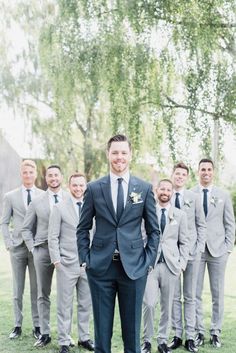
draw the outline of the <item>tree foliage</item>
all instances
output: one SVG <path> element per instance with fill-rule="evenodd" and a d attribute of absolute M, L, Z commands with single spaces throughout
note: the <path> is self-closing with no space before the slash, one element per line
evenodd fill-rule
<path fill-rule="evenodd" d="M 235 126 L 236 121 L 235 102 L 236 81 L 235 72 L 235 53 L 236 3 L 232 0 L 193 0 L 187 1 L 119 0 L 71 0 L 45 1 L 42 8 L 34 1 L 21 0 L 20 7 L 10 11 L 9 18 L 19 23 L 27 35 L 28 49 L 26 53 L 21 53 L 21 62 L 30 63 L 19 70 L 18 81 L 12 71 L 13 63 L 6 60 L 6 69 L 1 81 L 5 94 L 4 98 L 14 97 L 14 104 L 19 99 L 26 101 L 38 109 L 38 102 L 42 102 L 50 108 L 50 116 L 42 120 L 41 116 L 34 114 L 33 123 L 34 130 L 39 134 L 45 143 L 45 149 L 50 159 L 55 159 L 71 169 L 83 169 L 89 179 L 102 173 L 106 168 L 104 149 L 107 138 L 114 133 L 121 132 L 129 135 L 133 143 L 135 160 L 141 155 L 144 161 L 147 149 L 160 165 L 183 159 L 191 164 L 191 140 L 200 140 L 200 153 L 211 156 L 214 145 L 214 158 L 218 161 L 225 126 Z M 163 158 L 162 151 L 163 143 L 166 147 Z M 218 136 L 219 145 L 214 140 Z M 32 109 L 28 115 L 32 118 Z"/>

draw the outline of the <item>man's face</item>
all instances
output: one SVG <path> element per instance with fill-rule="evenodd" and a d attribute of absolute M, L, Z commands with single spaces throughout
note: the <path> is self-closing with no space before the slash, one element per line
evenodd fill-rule
<path fill-rule="evenodd" d="M 129 164 L 131 160 L 132 154 L 129 145 L 127 141 L 122 141 L 120 142 L 112 142 L 110 148 L 107 153 L 108 160 L 110 165 L 110 168 L 111 172 L 119 176 L 125 174 L 125 173 L 129 168 Z"/>
<path fill-rule="evenodd" d="M 199 176 L 199 180 L 201 185 L 204 186 L 208 186 L 212 183 L 214 175 L 214 169 L 212 164 L 208 162 L 202 162 L 204 163 L 200 163 L 198 172 Z"/>
<path fill-rule="evenodd" d="M 166 181 L 161 181 L 159 185 L 156 190 L 157 200 L 163 203 L 168 203 L 170 200 L 172 196 L 173 191 L 173 187 L 172 184 Z"/>
<path fill-rule="evenodd" d="M 70 181 L 69 188 L 72 195 L 73 196 L 77 199 L 82 199 L 87 186 L 85 178 L 82 176 L 78 177 L 72 177 Z"/>
<path fill-rule="evenodd" d="M 36 169 L 30 166 L 22 166 L 21 169 L 21 176 L 22 182 L 25 187 L 30 188 L 34 185 L 37 175 Z"/>
<path fill-rule="evenodd" d="M 188 179 L 188 173 L 186 169 L 180 168 L 176 168 L 172 175 L 172 181 L 175 189 L 179 189 L 183 188 L 186 183 L 186 182 Z"/>
<path fill-rule="evenodd" d="M 60 188 L 62 181 L 63 178 L 61 173 L 59 169 L 57 168 L 49 168 L 46 172 L 46 178 L 45 176 L 46 182 L 48 187 L 52 190 Z"/>

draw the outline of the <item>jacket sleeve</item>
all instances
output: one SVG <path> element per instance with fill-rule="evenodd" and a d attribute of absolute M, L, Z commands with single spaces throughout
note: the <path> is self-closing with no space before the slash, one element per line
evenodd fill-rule
<path fill-rule="evenodd" d="M 13 246 L 13 242 L 11 237 L 11 233 L 9 228 L 10 224 L 11 217 L 13 216 L 13 211 L 11 203 L 11 201 L 8 195 L 5 195 L 3 201 L 3 207 L 1 224 L 2 232 L 6 248 L 8 250 Z"/>
<path fill-rule="evenodd" d="M 82 209 L 80 220 L 78 225 L 76 234 L 77 238 L 77 244 L 80 262 L 81 264 L 86 262 L 87 255 L 89 254 L 90 244 L 90 230 L 92 229 L 93 225 L 93 218 L 95 214 L 92 192 L 90 185 L 88 184 L 85 194 L 84 199 L 84 203 Z"/>
<path fill-rule="evenodd" d="M 154 197 L 153 191 L 152 190 L 152 186 L 150 185 L 148 189 L 147 194 L 145 201 L 143 219 L 144 217 L 144 224 L 146 232 L 146 248 L 145 246 L 146 253 L 149 259 L 150 266 L 154 267 L 155 262 L 157 254 L 157 251 L 159 243 L 159 234 L 160 234 L 156 212 L 156 203 Z"/>

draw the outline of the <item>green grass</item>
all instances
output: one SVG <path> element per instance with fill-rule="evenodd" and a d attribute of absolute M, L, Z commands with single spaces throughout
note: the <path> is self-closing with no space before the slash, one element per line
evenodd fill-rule
<path fill-rule="evenodd" d="M 32 336 L 32 325 L 31 318 L 28 278 L 27 276 L 24 300 L 24 317 L 22 330 L 23 330 L 22 336 L 16 340 L 9 340 L 8 336 L 13 326 L 12 293 L 12 281 L 10 261 L 8 252 L 5 249 L 2 238 L 0 236 L 0 257 L 1 261 L 0 272 L 0 352 L 9 353 L 14 353 L 18 352 L 22 353 L 40 351 L 33 347 L 35 340 Z M 236 352 L 236 287 L 236 248 L 230 256 L 226 272 L 225 293 L 225 312 L 222 336 L 222 347 L 220 350 L 221 353 L 232 353 Z M 55 277 L 54 279 L 51 297 L 51 317 L 52 343 L 42 350 L 43 352 L 54 353 L 58 351 L 56 317 L 56 304 Z M 118 313 L 116 312 L 112 345 L 112 353 L 123 353 L 123 348 L 120 330 L 120 326 Z M 209 331 L 211 311 L 211 299 L 208 281 L 208 278 L 206 278 L 203 296 L 204 304 L 206 329 Z M 208 341 L 209 336 L 207 334 L 207 340 L 205 346 L 200 348 L 199 352 L 206 353 L 216 351 L 209 345 Z M 77 342 L 76 317 L 74 314 L 72 330 L 72 336 Z M 69 350 L 72 352 L 87 352 L 76 347 Z M 153 352 L 156 352 L 156 342 L 154 337 L 153 342 Z M 180 353 L 187 351 L 183 348 L 176 351 Z M 93 335 L 93 326 L 91 321 L 91 338 Z M 157 308 L 157 321 L 159 317 L 159 313 Z M 76 306 L 74 306 L 74 311 L 76 310 Z"/>

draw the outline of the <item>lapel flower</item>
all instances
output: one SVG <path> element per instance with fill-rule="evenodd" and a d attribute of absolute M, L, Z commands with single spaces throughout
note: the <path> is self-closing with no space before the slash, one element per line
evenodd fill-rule
<path fill-rule="evenodd" d="M 217 204 L 222 202 L 222 200 L 215 196 L 212 196 L 210 200 L 210 204 L 214 205 L 215 208 Z"/>
<path fill-rule="evenodd" d="M 133 191 L 133 192 L 130 193 L 129 198 L 130 200 L 133 204 L 142 203 L 143 201 L 141 197 L 142 192 L 138 193 Z"/>
<path fill-rule="evenodd" d="M 190 208 L 193 201 L 191 200 L 184 200 L 184 205 L 182 206 L 185 206 L 189 208 Z"/>
<path fill-rule="evenodd" d="M 175 224 L 177 223 L 174 217 L 174 216 L 173 212 L 170 212 L 169 215 L 168 214 L 170 224 L 174 225 Z"/>

